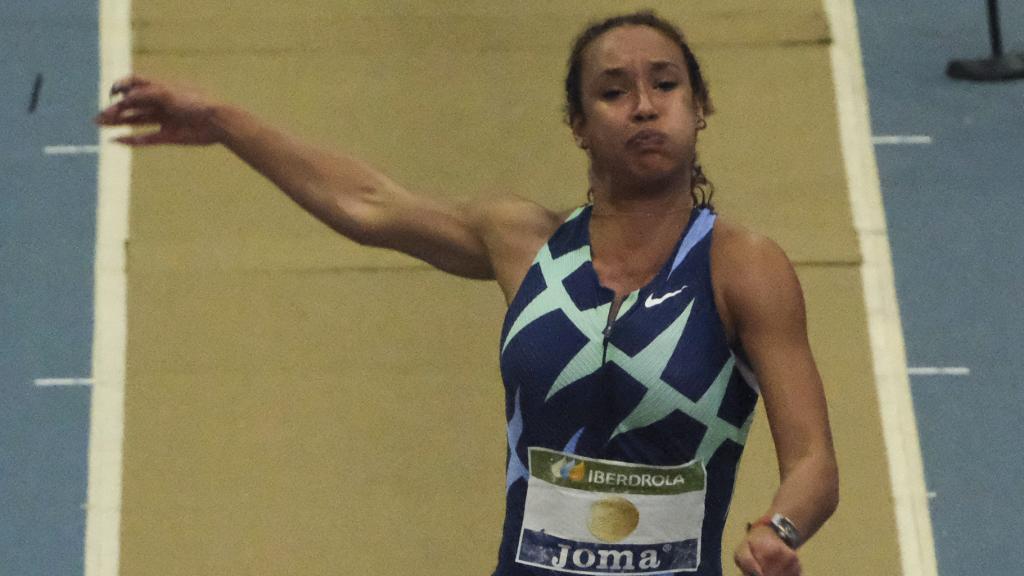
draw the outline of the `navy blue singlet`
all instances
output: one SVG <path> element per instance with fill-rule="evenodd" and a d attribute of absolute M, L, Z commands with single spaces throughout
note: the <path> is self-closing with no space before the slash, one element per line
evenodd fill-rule
<path fill-rule="evenodd" d="M 556 574 L 721 574 L 721 539 L 737 468 L 758 396 L 752 374 L 730 350 L 714 301 L 710 272 L 711 233 L 717 215 L 709 208 L 694 208 L 675 252 L 651 283 L 626 297 L 611 325 L 607 320 L 615 292 L 600 285 L 592 264 L 589 236 L 590 204 L 574 211 L 539 252 L 508 309 L 501 336 L 501 370 L 505 386 L 508 446 L 506 513 L 496 576 L 552 576 Z"/>

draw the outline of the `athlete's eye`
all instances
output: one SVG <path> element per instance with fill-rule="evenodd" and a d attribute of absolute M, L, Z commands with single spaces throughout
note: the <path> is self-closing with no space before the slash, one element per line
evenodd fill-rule
<path fill-rule="evenodd" d="M 625 91 L 621 89 L 609 89 L 602 92 L 601 97 L 605 100 L 614 100 L 625 94 Z"/>
<path fill-rule="evenodd" d="M 665 91 L 669 91 L 673 90 L 678 87 L 679 83 L 675 81 L 668 80 L 666 81 L 657 82 L 656 87 L 660 90 Z"/>

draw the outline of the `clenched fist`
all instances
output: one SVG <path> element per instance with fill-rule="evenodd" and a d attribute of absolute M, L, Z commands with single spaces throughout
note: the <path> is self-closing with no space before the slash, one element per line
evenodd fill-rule
<path fill-rule="evenodd" d="M 796 552 L 788 547 L 771 528 L 763 526 L 756 526 L 748 532 L 747 536 L 736 551 L 734 560 L 744 576 L 801 576 L 801 566 Z"/>

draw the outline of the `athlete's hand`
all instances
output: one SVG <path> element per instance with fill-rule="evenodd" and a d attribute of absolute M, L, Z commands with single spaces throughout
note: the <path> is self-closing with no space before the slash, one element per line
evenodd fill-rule
<path fill-rule="evenodd" d="M 796 552 L 788 547 L 770 527 L 764 526 L 756 526 L 748 532 L 746 537 L 737 549 L 734 556 L 734 560 L 744 576 L 801 576 L 801 566 Z"/>
<path fill-rule="evenodd" d="M 115 81 L 111 89 L 111 96 L 120 96 L 119 100 L 102 111 L 94 120 L 100 126 L 123 126 L 158 125 L 159 130 L 118 137 L 115 141 L 131 146 L 140 146 L 161 144 L 206 145 L 218 142 L 222 136 L 212 120 L 215 103 L 194 91 L 132 75 Z"/>

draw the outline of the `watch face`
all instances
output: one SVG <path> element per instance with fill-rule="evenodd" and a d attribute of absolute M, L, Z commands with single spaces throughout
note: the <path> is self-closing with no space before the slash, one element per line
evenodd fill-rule
<path fill-rule="evenodd" d="M 795 549 L 800 543 L 800 535 L 790 520 L 781 514 L 776 514 L 771 518 L 771 523 L 782 540 L 790 547 Z"/>

